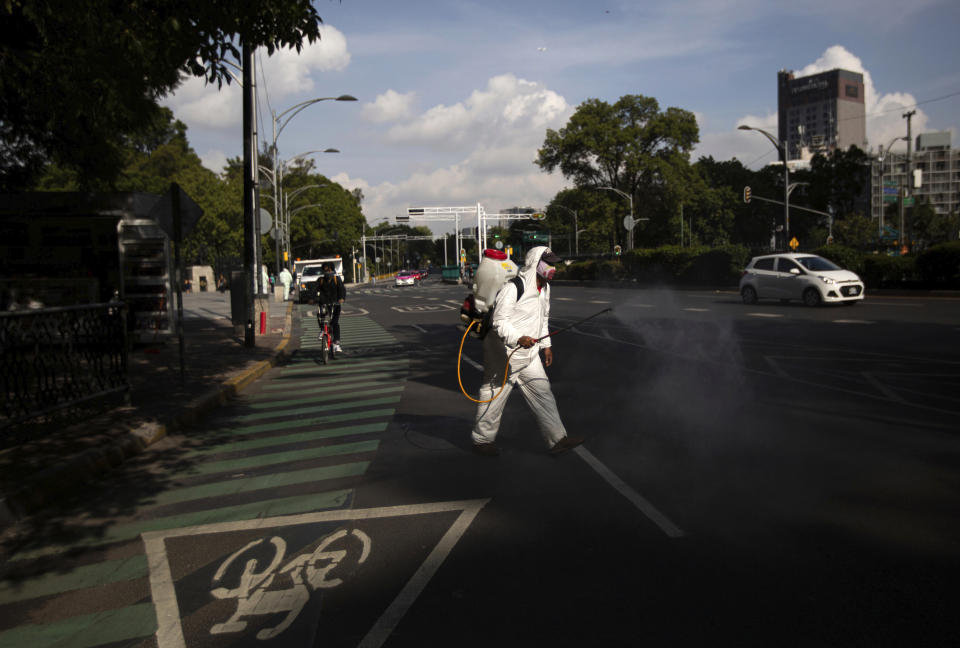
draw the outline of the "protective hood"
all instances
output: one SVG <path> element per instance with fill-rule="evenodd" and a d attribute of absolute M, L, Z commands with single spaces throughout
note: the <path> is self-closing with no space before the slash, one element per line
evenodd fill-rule
<path fill-rule="evenodd" d="M 524 264 L 519 274 L 527 285 L 536 286 L 536 278 L 537 268 L 542 256 L 550 249 L 545 246 L 537 246 L 530 249 L 526 254 Z"/>

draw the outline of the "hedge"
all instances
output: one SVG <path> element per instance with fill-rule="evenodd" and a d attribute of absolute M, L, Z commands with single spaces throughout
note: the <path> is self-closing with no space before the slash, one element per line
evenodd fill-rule
<path fill-rule="evenodd" d="M 728 286 L 736 285 L 742 271 L 751 257 L 751 253 L 745 246 L 731 245 L 712 248 L 666 246 L 661 248 L 632 250 L 615 259 L 600 259 L 577 262 L 558 268 L 557 279 L 579 280 L 632 281 L 643 284 L 699 285 Z M 918 255 L 890 256 L 865 252 L 839 245 L 824 246 L 812 252 L 860 275 L 869 289 L 915 284 L 918 279 L 930 286 L 960 286 L 960 242 L 950 242 L 931 247 Z"/>

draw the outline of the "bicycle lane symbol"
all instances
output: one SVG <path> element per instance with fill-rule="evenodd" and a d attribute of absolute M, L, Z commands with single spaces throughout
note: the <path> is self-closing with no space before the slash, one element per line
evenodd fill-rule
<path fill-rule="evenodd" d="M 256 635 L 259 640 L 271 639 L 286 630 L 293 622 L 309 600 L 312 591 L 334 588 L 343 583 L 341 578 L 328 578 L 330 572 L 340 565 L 349 552 L 345 549 L 329 549 L 332 544 L 348 536 L 347 529 L 340 529 L 324 538 L 312 553 L 299 555 L 281 567 L 286 551 L 286 543 L 279 535 L 269 538 L 275 552 L 270 564 L 260 572 L 256 571 L 260 561 L 254 558 L 248 559 L 244 566 L 238 587 L 231 589 L 221 586 L 211 590 L 212 596 L 219 599 L 236 599 L 236 609 L 229 619 L 210 628 L 210 634 L 223 634 L 240 632 L 246 629 L 247 621 L 242 618 L 287 613 L 278 625 L 260 630 Z M 263 542 L 262 538 L 249 543 L 229 556 L 219 567 L 213 579 L 214 584 L 222 582 L 233 563 Z M 353 529 L 348 534 L 361 542 L 361 548 L 357 563 L 362 565 L 370 554 L 372 542 L 368 535 L 359 529 Z M 289 574 L 292 586 L 284 588 L 273 588 L 277 575 Z"/>

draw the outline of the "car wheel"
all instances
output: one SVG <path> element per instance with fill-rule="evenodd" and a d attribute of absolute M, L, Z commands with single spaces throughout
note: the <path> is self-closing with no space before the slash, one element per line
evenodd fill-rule
<path fill-rule="evenodd" d="M 812 307 L 818 306 L 821 302 L 821 297 L 819 292 L 814 288 L 809 288 L 804 291 L 803 296 L 803 301 L 805 305 Z"/>
<path fill-rule="evenodd" d="M 742 299 L 744 304 L 751 305 L 757 303 L 757 295 L 756 291 L 753 287 L 749 286 L 744 286 L 741 292 Z"/>

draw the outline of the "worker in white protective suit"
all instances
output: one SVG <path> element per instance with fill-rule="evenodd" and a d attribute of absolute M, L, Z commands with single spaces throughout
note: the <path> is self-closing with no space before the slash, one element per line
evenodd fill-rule
<path fill-rule="evenodd" d="M 478 405 L 475 423 L 471 436 L 475 453 L 487 456 L 500 455 L 495 441 L 505 405 L 514 386 L 518 387 L 535 415 L 539 429 L 551 453 L 559 453 L 575 447 L 584 441 L 582 437 L 569 437 L 560 418 L 544 365 L 548 367 L 553 363 L 551 339 L 547 337 L 550 302 L 550 282 L 555 272 L 554 265 L 562 260 L 547 247 L 539 246 L 529 250 L 519 274 L 523 287 L 522 292 L 513 281 L 505 283 L 495 298 L 491 329 L 484 339 L 484 374 L 478 400 L 487 401 Z M 511 351 L 508 379 L 501 394 L 490 402 L 503 383 L 503 374 Z M 542 363 L 539 355 L 542 348 L 544 358 Z"/>

